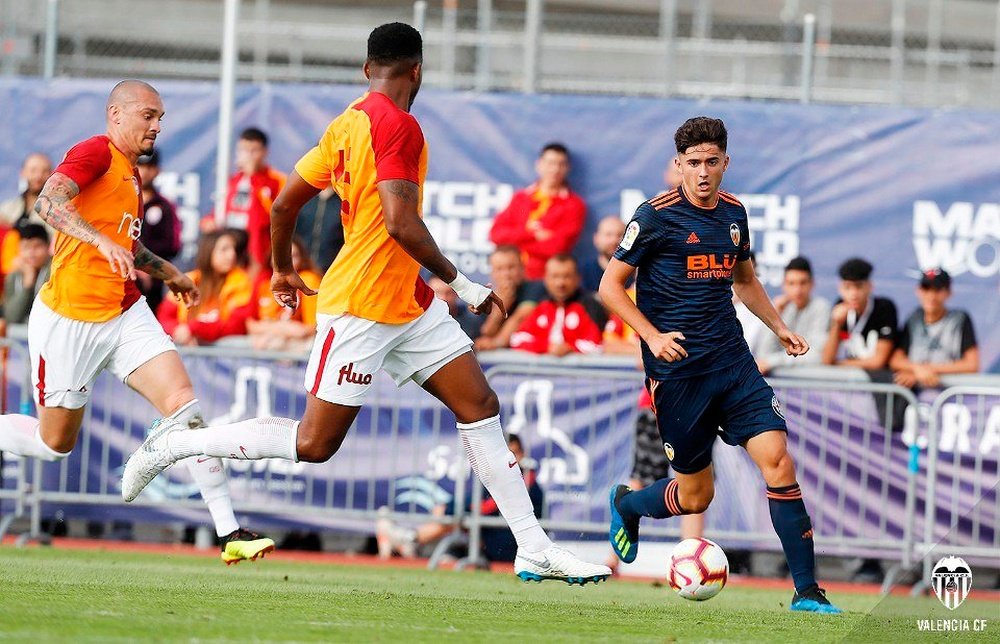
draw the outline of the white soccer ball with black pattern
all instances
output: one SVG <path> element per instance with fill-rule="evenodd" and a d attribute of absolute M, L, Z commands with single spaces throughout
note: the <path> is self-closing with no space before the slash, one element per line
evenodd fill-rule
<path fill-rule="evenodd" d="M 683 598 L 695 601 L 704 601 L 716 596 L 724 587 L 728 579 L 729 569 L 728 560 L 722 548 L 716 543 L 704 538 L 695 538 L 681 541 L 673 548 L 668 566 L 667 579 L 670 586 Z"/>

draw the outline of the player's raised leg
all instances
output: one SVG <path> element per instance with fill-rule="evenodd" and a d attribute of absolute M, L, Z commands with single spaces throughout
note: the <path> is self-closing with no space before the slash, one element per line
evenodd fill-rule
<path fill-rule="evenodd" d="M 504 438 L 499 415 L 499 400 L 489 385 L 473 353 L 468 350 L 437 370 L 421 385 L 455 413 L 460 437 L 474 471 L 481 482 L 488 490 L 508 524 L 518 544 L 518 551 L 515 561 L 515 572 L 523 581 L 539 581 L 552 579 L 581 584 L 607 579 L 612 572 L 605 566 L 584 562 L 550 540 L 539 524 L 519 469 L 510 465 L 516 462 Z"/>
<path fill-rule="evenodd" d="M 832 614 L 839 614 L 841 610 L 831 604 L 818 584 L 815 575 L 815 556 L 812 524 L 803 500 L 801 490 L 797 482 L 793 460 L 787 450 L 786 432 L 777 430 L 762 433 L 750 438 L 745 444 L 745 448 L 760 470 L 767 486 L 767 496 L 772 523 L 781 543 L 795 586 L 795 592 L 790 606 L 791 610 Z"/>
<path fill-rule="evenodd" d="M 692 474 L 675 473 L 675 477 L 660 479 L 640 490 L 633 491 L 623 484 L 612 488 L 609 501 L 611 516 L 609 539 L 615 552 L 622 561 L 629 563 L 635 560 L 638 549 L 640 517 L 659 519 L 702 513 L 707 509 L 714 496 L 714 483 L 711 464 Z"/>
<path fill-rule="evenodd" d="M 130 358 L 143 361 L 125 377 L 126 383 L 150 401 L 164 417 L 163 421 L 194 430 L 205 427 L 203 416 L 188 375 L 177 352 L 171 349 L 163 351 L 148 359 L 135 353 L 143 346 L 149 347 L 150 343 L 141 343 L 142 332 L 137 328 L 136 338 L 122 345 L 113 359 L 112 368 Z M 194 457 L 185 460 L 185 464 L 198 487 L 212 517 L 216 532 L 222 543 L 221 559 L 228 565 L 244 560 L 255 560 L 274 550 L 274 540 L 240 527 L 235 515 L 224 465 L 218 457 Z M 148 313 L 148 307 L 138 310 L 136 317 L 145 317 Z"/>
<path fill-rule="evenodd" d="M 84 414 L 84 408 L 72 409 L 57 407 L 39 408 L 39 418 L 21 414 L 10 414 L 0 415 L 0 451 L 51 462 L 65 459 L 75 445 Z"/>

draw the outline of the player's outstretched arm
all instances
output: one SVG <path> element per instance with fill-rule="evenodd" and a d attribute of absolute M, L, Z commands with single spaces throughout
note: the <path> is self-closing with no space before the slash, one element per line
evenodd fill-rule
<path fill-rule="evenodd" d="M 735 293 L 751 312 L 767 325 L 778 338 L 788 354 L 793 356 L 804 355 L 810 347 L 803 337 L 789 330 L 777 311 L 755 273 L 752 262 L 750 259 L 737 262 L 733 272 L 733 289 Z"/>
<path fill-rule="evenodd" d="M 673 362 L 687 357 L 687 352 L 678 342 L 686 338 L 680 331 L 661 332 L 646 318 L 626 292 L 626 285 L 630 280 L 636 268 L 616 258 L 612 258 L 602 278 L 599 288 L 599 294 L 604 305 L 635 330 L 645 342 L 654 356 L 668 362 Z"/>
<path fill-rule="evenodd" d="M 200 300 L 200 291 L 191 279 L 168 261 L 160 257 L 148 249 L 141 242 L 136 241 L 134 245 L 134 258 L 135 268 L 163 281 L 175 296 L 187 306 L 197 306 Z"/>
<path fill-rule="evenodd" d="M 496 305 L 506 317 L 506 312 L 502 299 L 489 288 L 473 282 L 457 271 L 456 267 L 443 255 L 419 214 L 419 185 L 410 181 L 399 179 L 380 181 L 377 186 L 382 206 L 386 229 L 389 235 L 415 260 L 453 288 L 462 300 L 469 304 L 475 313 L 485 315 Z"/>
<path fill-rule="evenodd" d="M 292 239 L 298 214 L 302 207 L 321 191 L 301 177 L 297 171 L 293 171 L 271 207 L 271 244 L 273 275 L 271 281 L 271 290 L 276 301 L 281 305 L 294 310 L 298 304 L 298 291 L 302 292 L 306 295 L 316 295 L 315 291 L 309 288 L 293 268 L 291 256 Z"/>
<path fill-rule="evenodd" d="M 113 272 L 120 274 L 124 277 L 135 278 L 133 258 L 131 252 L 117 244 L 101 233 L 81 215 L 72 201 L 79 193 L 80 189 L 76 182 L 66 175 L 55 171 L 44 184 L 34 207 L 35 212 L 52 227 L 62 233 L 96 247 L 108 261 Z"/>

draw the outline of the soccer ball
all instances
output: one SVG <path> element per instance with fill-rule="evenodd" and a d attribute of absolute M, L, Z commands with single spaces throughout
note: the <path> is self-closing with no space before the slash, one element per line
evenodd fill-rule
<path fill-rule="evenodd" d="M 724 587 L 728 579 L 729 569 L 728 560 L 723 550 L 718 544 L 703 538 L 685 539 L 677 544 L 672 551 L 669 563 L 667 579 L 670 586 L 683 598 L 695 601 L 704 601 L 716 596 Z"/>

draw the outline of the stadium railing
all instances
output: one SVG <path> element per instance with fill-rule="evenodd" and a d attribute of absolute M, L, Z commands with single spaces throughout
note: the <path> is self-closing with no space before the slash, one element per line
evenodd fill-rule
<path fill-rule="evenodd" d="M 9 511 L 0 516 L 0 542 L 7 535 L 15 521 L 27 515 L 30 519 L 30 530 L 18 536 L 18 544 L 22 544 L 29 538 L 37 538 L 40 534 L 40 501 L 31 482 L 39 480 L 41 462 L 7 453 L 0 453 L 0 507 L 6 501 L 10 502 Z M 30 369 L 12 372 L 8 367 L 13 361 L 19 364 L 31 364 L 26 344 L 0 337 L 0 383 L 0 413 L 32 413 Z M 5 482 L 13 482 L 13 487 L 4 487 Z"/>
<path fill-rule="evenodd" d="M 897 385 L 867 382 L 863 373 L 837 369 L 803 368 L 783 371 L 770 379 L 790 426 L 789 444 L 812 517 L 819 554 L 881 557 L 895 562 L 886 585 L 926 558 L 937 539 L 959 554 L 988 559 L 997 552 L 996 458 L 987 427 L 1000 399 L 1000 377 L 942 378 L 945 390 L 920 399 Z M 504 525 L 501 518 L 480 516 L 481 486 L 465 484 L 471 475 L 451 415 L 435 400 L 412 383 L 399 390 L 388 378 L 379 378 L 341 453 L 322 465 L 230 461 L 231 486 L 237 509 L 278 525 L 371 533 L 384 505 L 394 520 L 408 524 L 437 521 L 466 527 L 471 551 L 478 552 L 483 527 Z M 607 528 L 607 490 L 630 476 L 642 375 L 631 358 L 590 357 L 550 358 L 511 352 L 492 352 L 480 356 L 502 404 L 506 430 L 521 436 L 546 495 L 544 525 L 564 539 L 601 540 Z M 0 490 L 4 507 L 14 506 L 0 527 L 7 530 L 14 518 L 29 516 L 32 536 L 39 536 L 42 515 L 60 507 L 84 517 L 203 523 L 208 514 L 182 468 L 174 468 L 128 507 L 120 499 L 117 472 L 156 414 L 145 402 L 106 374 L 96 381 L 79 443 L 71 457 L 55 465 L 16 458 L 16 471 L 2 478 L 12 486 Z M 180 350 L 211 425 L 263 415 L 302 416 L 304 355 L 265 353 L 234 347 L 199 347 Z M 759 473 L 742 450 L 720 446 L 715 452 L 717 494 L 707 516 L 707 535 L 733 548 L 777 549 Z M 30 369 L 23 341 L 10 342 L 3 372 L 20 411 L 30 411 Z M 964 430 L 987 449 L 969 457 L 941 439 L 955 436 L 954 414 L 969 414 Z M 678 537 L 680 527 L 672 519 L 642 529 L 644 538 L 659 539 Z M 910 428 L 900 433 L 896 419 L 903 408 L 929 410 L 912 415 Z M 428 510 L 452 496 L 455 514 L 434 518 Z M 449 479 L 451 489 L 442 488 L 434 478 Z"/>

